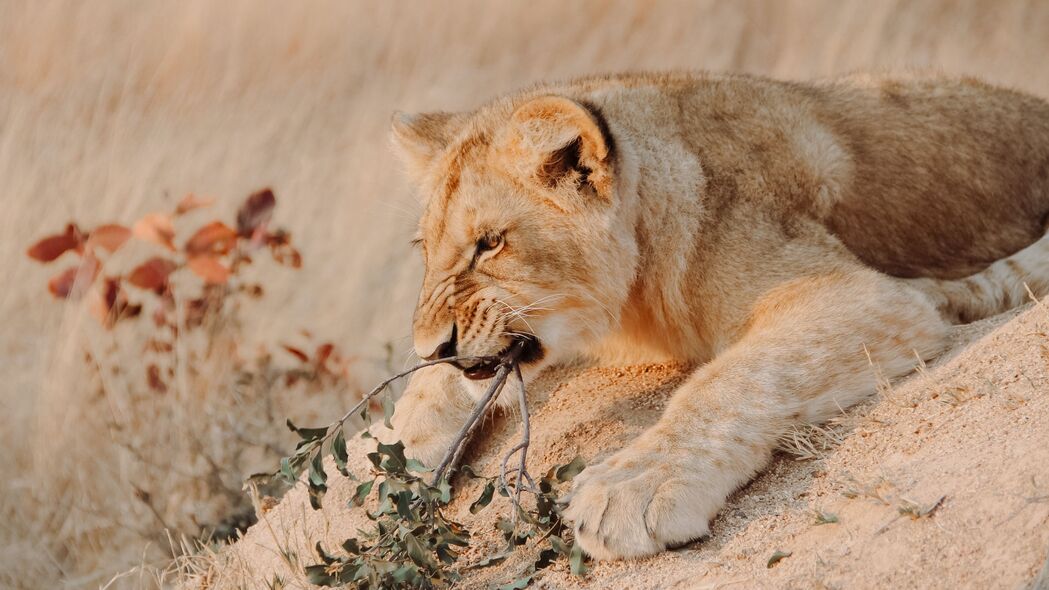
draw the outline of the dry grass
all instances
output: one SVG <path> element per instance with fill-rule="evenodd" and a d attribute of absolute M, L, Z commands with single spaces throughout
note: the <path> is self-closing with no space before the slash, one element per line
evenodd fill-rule
<path fill-rule="evenodd" d="M 233 397 L 228 363 L 215 362 L 185 380 L 164 400 L 143 397 L 127 378 L 94 378 L 81 361 L 85 347 L 108 366 L 135 362 L 133 353 L 92 330 L 84 314 L 41 298 L 46 272 L 26 261 L 23 249 L 34 237 L 73 218 L 89 223 L 134 218 L 192 191 L 223 197 L 227 213 L 252 189 L 271 184 L 282 199 L 277 216 L 288 223 L 307 260 L 303 272 L 283 278 L 236 336 L 242 348 L 306 326 L 358 354 L 361 380 L 371 382 L 384 364 L 388 342 L 402 361 L 419 268 L 406 244 L 417 209 L 385 148 L 385 128 L 391 109 L 466 108 L 485 98 L 535 80 L 612 70 L 691 68 L 731 69 L 802 78 L 873 67 L 932 66 L 1049 95 L 1049 76 L 1042 65 L 1049 42 L 1049 8 L 1038 2 L 716 2 L 616 3 L 535 1 L 495 5 L 470 2 L 416 4 L 231 0 L 144 4 L 133 0 L 91 2 L 0 1 L 0 177 L 3 182 L 0 252 L 7 282 L 0 294 L 3 335 L 0 344 L 0 448 L 7 450 L 0 502 L 0 587 L 100 587 L 129 567 L 164 562 L 171 551 L 158 521 L 206 520 L 225 511 L 223 488 L 237 489 L 234 480 L 179 491 L 179 484 L 213 472 L 205 456 L 219 465 L 238 460 L 222 453 L 229 443 L 221 424 L 257 421 L 242 414 L 258 401 Z M 288 413 L 335 415 L 344 404 L 331 392 L 304 401 L 275 395 Z M 162 585 L 163 580 L 135 574 L 114 580 L 110 588 Z M 132 483 L 166 503 L 156 513 L 137 497 Z"/>

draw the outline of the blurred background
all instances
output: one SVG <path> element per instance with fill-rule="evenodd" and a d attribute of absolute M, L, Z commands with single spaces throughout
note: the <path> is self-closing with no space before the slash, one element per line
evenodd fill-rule
<path fill-rule="evenodd" d="M 331 422 L 379 375 L 410 362 L 410 321 L 421 264 L 408 245 L 419 207 L 388 149 L 387 126 L 392 111 L 469 109 L 498 94 L 544 79 L 626 70 L 708 69 L 742 71 L 792 79 L 822 77 L 859 70 L 924 68 L 970 75 L 1049 97 L 1049 4 L 1035 0 L 906 1 L 780 0 L 661 2 L 385 2 L 229 0 L 183 0 L 179 2 L 6 0 L 0 1 L 0 316 L 0 588 L 150 587 L 172 583 L 179 576 L 171 557 L 193 551 L 193 538 L 221 539 L 251 520 L 251 504 L 240 488 L 245 475 L 272 469 L 289 445 L 284 417 L 311 425 Z M 272 225 L 286 229 L 302 258 L 301 269 L 259 257 L 227 283 L 260 287 L 252 294 L 220 292 L 230 303 L 195 332 L 186 322 L 200 278 L 179 270 L 163 298 L 128 286 L 126 296 L 145 305 L 142 315 L 108 328 L 93 317 L 90 299 L 60 301 L 47 293 L 50 278 L 77 260 L 74 252 L 47 266 L 26 256 L 28 246 L 74 221 L 84 230 L 111 222 L 129 227 L 151 212 L 170 212 L 189 193 L 216 202 L 173 219 L 177 245 L 214 218 L 231 225 L 246 196 L 267 186 L 277 195 Z M 105 261 L 106 272 L 117 276 L 164 249 L 146 240 L 134 240 Z M 154 319 L 150 304 L 170 311 L 169 326 Z"/>

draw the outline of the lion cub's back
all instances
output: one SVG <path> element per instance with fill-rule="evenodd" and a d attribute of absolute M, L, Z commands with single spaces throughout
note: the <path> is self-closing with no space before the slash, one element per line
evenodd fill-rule
<path fill-rule="evenodd" d="M 602 76 L 534 88 L 531 93 L 563 93 L 600 104 L 625 133 L 685 141 L 702 167 L 709 208 L 718 209 L 737 201 L 775 208 L 775 215 L 818 217 L 865 263 L 896 276 L 955 278 L 971 274 L 1039 239 L 1049 214 L 1049 105 L 1041 98 L 967 79 L 920 75 L 900 76 L 857 75 L 808 83 L 778 81 L 757 76 L 698 72 Z"/>
<path fill-rule="evenodd" d="M 1039 98 L 966 79 L 924 78 L 901 79 L 870 78 L 846 79 L 819 86 L 816 114 L 842 140 L 851 158 L 851 181 L 829 212 L 826 223 L 863 260 L 884 271 L 901 276 L 957 277 L 970 274 L 1034 242 L 1042 235 L 1049 210 L 1049 104 Z"/>

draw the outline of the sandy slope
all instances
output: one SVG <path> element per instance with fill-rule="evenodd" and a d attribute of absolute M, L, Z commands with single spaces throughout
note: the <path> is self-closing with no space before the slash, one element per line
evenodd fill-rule
<path fill-rule="evenodd" d="M 584 580 L 572 577 L 561 563 L 539 577 L 536 587 L 649 588 L 741 587 L 852 588 L 1023 588 L 1046 562 L 1049 548 L 1049 349 L 1049 307 L 1026 309 L 955 330 L 955 346 L 946 357 L 846 414 L 844 442 L 818 459 L 800 461 L 781 453 L 761 477 L 734 494 L 715 522 L 710 537 L 687 547 L 637 562 L 598 564 Z M 533 449 L 529 467 L 534 473 L 579 454 L 592 461 L 623 445 L 654 420 L 685 368 L 665 365 L 616 368 L 563 369 L 547 375 L 533 390 Z M 301 485 L 265 515 L 213 570 L 208 588 L 259 587 L 276 572 L 290 581 L 302 578 L 279 557 L 282 547 L 310 564 L 315 541 L 334 548 L 363 521 L 359 511 L 344 508 L 355 484 L 340 478 L 332 484 L 323 512 L 311 511 Z M 504 500 L 473 516 L 465 509 L 479 491 L 468 483 L 450 513 L 476 533 L 474 544 L 462 560 L 465 565 L 496 549 L 498 540 L 492 529 L 495 518 L 508 509 Z M 494 471 L 494 463 L 519 437 L 519 420 L 502 416 L 490 422 L 468 460 L 483 472 Z M 467 576 L 462 587 L 479 588 L 512 580 L 528 555 Z M 926 510 L 944 500 L 927 516 L 913 519 L 899 511 L 910 505 Z M 776 549 L 793 553 L 771 569 L 765 564 Z M 814 511 L 837 515 L 838 523 L 816 525 Z"/>

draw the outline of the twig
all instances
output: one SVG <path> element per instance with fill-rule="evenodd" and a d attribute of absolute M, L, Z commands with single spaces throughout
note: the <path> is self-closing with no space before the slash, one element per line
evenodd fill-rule
<path fill-rule="evenodd" d="M 466 446 L 466 441 L 472 433 L 487 408 L 502 388 L 510 371 L 510 365 L 505 363 L 500 365 L 489 388 L 481 399 L 475 406 L 471 414 L 461 428 L 434 473 L 433 485 L 437 485 L 444 477 L 449 468 L 457 464 Z"/>
<path fill-rule="evenodd" d="M 461 428 L 434 473 L 433 485 L 437 485 L 444 477 L 449 469 L 454 469 L 465 450 L 467 440 L 475 429 L 480 419 L 502 388 L 511 370 L 517 367 L 517 362 L 526 345 L 524 341 L 516 341 L 501 359 L 497 370 L 488 389 L 475 406 L 471 414 Z"/>
<path fill-rule="evenodd" d="M 514 511 L 512 517 L 512 522 L 515 526 L 518 519 L 519 511 L 523 510 L 520 499 L 523 488 L 523 479 L 527 477 L 529 484 L 533 486 L 532 478 L 528 475 L 526 467 L 527 455 L 530 443 L 530 431 L 529 414 L 525 384 L 519 366 L 515 364 L 514 371 L 519 383 L 519 404 L 522 417 L 522 440 L 505 455 L 501 464 L 500 473 L 500 484 L 514 505 Z M 507 464 L 512 455 L 520 452 L 519 463 L 516 471 L 516 480 L 513 493 L 511 495 L 507 479 Z"/>
<path fill-rule="evenodd" d="M 485 360 L 480 357 L 470 356 L 459 356 L 455 357 L 448 357 L 421 363 L 385 380 L 373 389 L 360 400 L 361 401 L 348 411 L 336 422 L 329 426 L 329 431 L 334 427 L 341 426 L 352 416 L 364 406 L 369 400 L 384 390 L 389 384 L 418 370 L 440 364 L 453 363 L 463 361 L 478 361 Z"/>

